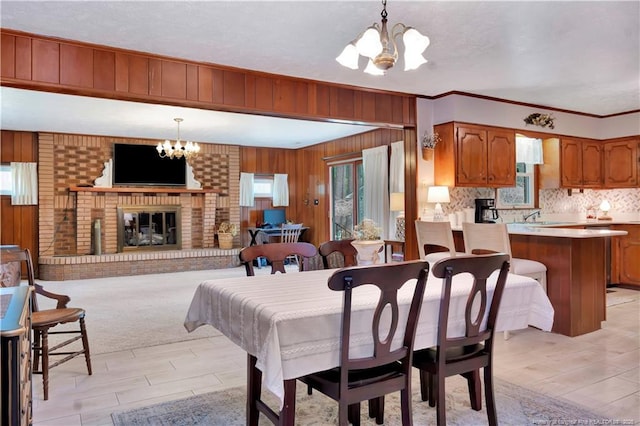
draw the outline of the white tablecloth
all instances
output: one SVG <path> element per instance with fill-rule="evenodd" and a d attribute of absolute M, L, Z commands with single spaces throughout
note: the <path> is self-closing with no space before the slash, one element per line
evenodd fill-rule
<path fill-rule="evenodd" d="M 327 279 L 335 270 L 322 270 L 308 272 L 221 279 L 202 282 L 195 291 L 184 325 L 189 332 L 204 324 L 212 325 L 240 347 L 257 358 L 257 366 L 263 373 L 264 385 L 282 400 L 284 395 L 283 380 L 296 378 L 311 373 L 339 366 L 340 326 L 343 294 L 327 288 Z M 527 277 L 509 274 L 497 321 L 497 331 L 522 329 L 531 325 L 550 332 L 553 322 L 554 310 L 549 300 L 537 281 Z M 352 317 L 352 354 L 370 354 L 372 350 L 370 339 L 371 316 L 379 293 L 369 285 L 355 288 L 353 303 L 359 307 Z M 442 280 L 430 275 L 428 281 L 416 336 L 415 349 L 432 347 L 436 343 L 438 316 Z M 467 299 L 457 295 L 453 286 L 449 335 L 462 335 L 464 328 L 463 310 Z M 406 316 L 413 288 L 409 286 L 400 299 Z M 469 275 L 459 275 L 454 282 L 463 281 L 468 289 L 471 280 Z M 495 285 L 496 272 L 493 277 L 491 288 Z"/>

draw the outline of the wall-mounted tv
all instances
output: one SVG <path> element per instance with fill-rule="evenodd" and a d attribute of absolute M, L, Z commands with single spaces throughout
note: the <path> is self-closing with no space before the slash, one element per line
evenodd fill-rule
<path fill-rule="evenodd" d="M 281 224 L 286 222 L 285 215 L 285 209 L 265 209 L 263 212 L 263 223 L 268 224 L 275 227 L 279 227 Z"/>
<path fill-rule="evenodd" d="M 131 186 L 135 185 L 158 186 L 186 186 L 186 161 L 184 157 L 177 159 L 161 158 L 154 145 L 140 145 L 115 143 L 113 150 L 113 185 Z"/>

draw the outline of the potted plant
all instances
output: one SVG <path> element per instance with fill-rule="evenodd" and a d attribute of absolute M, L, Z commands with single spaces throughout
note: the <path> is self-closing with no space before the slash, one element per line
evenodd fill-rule
<path fill-rule="evenodd" d="M 367 265 L 374 264 L 379 262 L 379 253 L 384 245 L 384 242 L 381 238 L 381 229 L 373 220 L 365 218 L 359 224 L 355 226 L 353 232 L 355 239 L 350 243 L 355 247 L 358 252 L 358 264 L 363 265 Z"/>
<path fill-rule="evenodd" d="M 218 236 L 219 247 L 222 249 L 231 249 L 233 246 L 233 239 L 238 233 L 237 224 L 225 221 L 220 224 L 217 232 Z"/>
<path fill-rule="evenodd" d="M 438 133 L 435 133 L 428 136 L 426 131 L 422 139 L 422 154 L 424 160 L 429 161 L 433 159 L 433 154 L 435 147 L 441 140 Z"/>

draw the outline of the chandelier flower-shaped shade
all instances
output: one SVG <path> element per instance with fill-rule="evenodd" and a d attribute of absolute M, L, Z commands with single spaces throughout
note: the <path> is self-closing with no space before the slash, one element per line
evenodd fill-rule
<path fill-rule="evenodd" d="M 362 32 L 356 39 L 348 44 L 336 59 L 340 64 L 351 69 L 359 69 L 358 61 L 360 55 L 370 58 L 364 72 L 373 75 L 384 75 L 387 70 L 395 65 L 398 57 L 396 39 L 401 36 L 405 51 L 404 53 L 405 71 L 413 70 L 418 68 L 427 61 L 422 54 L 429 45 L 430 41 L 428 37 L 423 35 L 414 28 L 398 23 L 393 26 L 390 38 L 387 28 L 387 21 L 386 0 L 383 0 L 382 20 L 380 25 L 375 23 Z"/>
<path fill-rule="evenodd" d="M 352 42 L 346 46 L 342 52 L 336 59 L 340 64 L 348 68 L 354 69 L 358 69 L 359 65 L 358 64 L 359 54 L 354 42 Z"/>

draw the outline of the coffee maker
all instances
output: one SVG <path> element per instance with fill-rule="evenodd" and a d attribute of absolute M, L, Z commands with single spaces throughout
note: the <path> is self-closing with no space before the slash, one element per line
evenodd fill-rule
<path fill-rule="evenodd" d="M 498 212 L 495 207 L 495 200 L 488 198 L 480 198 L 475 200 L 475 223 L 495 223 L 498 218 Z"/>

